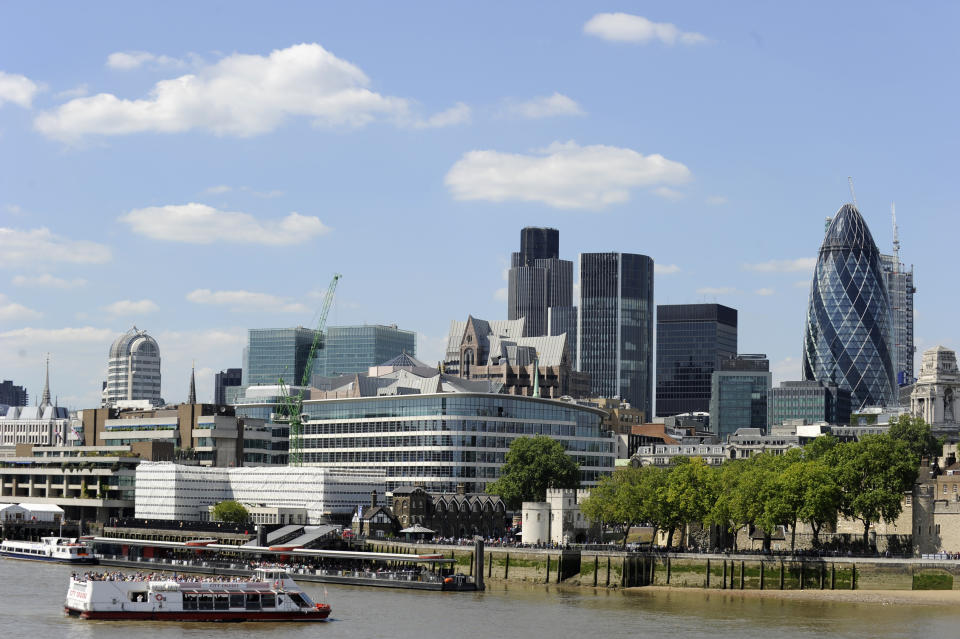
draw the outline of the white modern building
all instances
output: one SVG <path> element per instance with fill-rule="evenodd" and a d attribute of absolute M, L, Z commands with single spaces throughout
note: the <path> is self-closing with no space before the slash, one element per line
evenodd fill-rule
<path fill-rule="evenodd" d="M 361 471 L 302 467 L 262 467 L 212 468 L 179 465 L 168 462 L 143 462 L 137 468 L 135 484 L 135 518 L 198 521 L 209 519 L 209 507 L 227 499 L 258 506 L 306 508 L 308 524 L 318 524 L 331 515 L 349 515 L 360 504 L 368 503 L 372 491 L 382 499 L 385 492 L 385 474 L 383 470 L 370 469 Z"/>
<path fill-rule="evenodd" d="M 142 330 L 138 330 L 135 326 L 114 341 L 110 349 L 106 384 L 103 400 L 104 406 L 114 406 L 121 400 L 148 400 L 155 405 L 162 405 L 161 390 L 161 364 L 159 348 L 155 339 Z"/>
<path fill-rule="evenodd" d="M 66 408 L 53 406 L 39 407 L 10 407 L 5 414 L 0 414 L 0 451 L 5 451 L 7 455 L 13 455 L 17 444 L 34 444 L 40 446 L 59 446 L 68 442 L 71 429 L 78 426 L 78 422 L 71 418 Z"/>

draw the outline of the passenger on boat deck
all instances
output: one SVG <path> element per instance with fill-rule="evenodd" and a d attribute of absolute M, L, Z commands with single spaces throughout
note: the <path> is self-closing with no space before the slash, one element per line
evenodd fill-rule
<path fill-rule="evenodd" d="M 93 572 L 87 572 L 82 575 L 73 572 L 72 579 L 79 581 L 119 581 L 140 582 L 163 581 L 173 581 L 179 583 L 243 583 L 260 582 L 261 578 L 237 576 L 215 576 L 203 577 L 199 579 L 195 576 L 176 574 L 168 575 L 164 573 L 149 573 L 145 574 L 141 572 L 129 574 L 118 571 L 101 573 Z"/>

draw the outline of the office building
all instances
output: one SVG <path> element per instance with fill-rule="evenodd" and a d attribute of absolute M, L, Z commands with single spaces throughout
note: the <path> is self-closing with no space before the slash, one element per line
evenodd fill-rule
<path fill-rule="evenodd" d="M 672 416 L 684 413 L 706 412 L 710 410 L 712 373 L 720 367 L 720 363 L 737 355 L 737 310 L 720 304 L 685 304 L 681 305 L 661 305 L 657 307 L 657 359 L 656 380 L 657 416 Z"/>
<path fill-rule="evenodd" d="M 175 459 L 206 466 L 274 465 L 287 463 L 289 427 L 246 416 L 237 417 L 232 406 L 204 404 L 184 404 L 171 408 L 154 409 L 147 404 L 141 408 L 114 408 L 86 409 L 79 412 L 82 425 L 83 443 L 87 446 L 119 446 L 146 442 L 168 444 L 175 453 Z"/>
<path fill-rule="evenodd" d="M 163 462 L 145 462 L 136 467 L 135 491 L 136 501 L 135 518 L 192 521 L 208 521 L 210 507 L 224 500 L 231 500 L 263 506 L 306 510 L 308 525 L 326 523 L 330 516 L 349 516 L 358 503 L 365 503 L 373 492 L 384 497 L 384 474 L 382 470 L 372 469 L 358 471 L 300 467 L 232 468 L 206 468 Z"/>
<path fill-rule="evenodd" d="M 0 383 L 0 404 L 9 407 L 19 407 L 28 405 L 28 394 L 25 387 L 16 385 L 10 380 L 5 380 Z"/>
<path fill-rule="evenodd" d="M 585 253 L 580 255 L 580 300 L 577 337 L 577 364 L 580 371 L 589 374 L 591 382 L 591 395 L 595 397 L 617 397 L 652 416 L 654 277 L 654 262 L 649 256 L 624 253 Z"/>
<path fill-rule="evenodd" d="M 574 331 L 575 327 L 568 325 L 574 311 L 572 296 L 573 284 L 573 263 L 559 258 L 559 233 L 556 229 L 528 227 L 521 230 L 521 250 L 512 254 L 511 267 L 508 273 L 508 320 L 526 319 L 526 336 L 560 335 L 550 329 L 567 332 Z M 555 307 L 567 309 L 563 315 L 558 315 L 551 326 L 550 309 Z"/>
<path fill-rule="evenodd" d="M 323 348 L 318 351 L 313 374 L 324 377 L 331 377 L 346 374 L 367 372 L 370 367 L 383 363 L 405 353 L 411 356 L 416 356 L 416 332 L 400 329 L 395 325 L 334 326 L 327 328 L 323 337 Z"/>
<path fill-rule="evenodd" d="M 813 424 L 823 422 L 833 425 L 849 425 L 851 412 L 850 399 L 850 391 L 834 384 L 811 381 L 785 381 L 775 388 L 771 388 L 768 394 L 768 413 L 767 422 L 770 427 L 782 425 L 789 421 L 801 420 L 804 424 Z"/>
<path fill-rule="evenodd" d="M 378 377 L 355 375 L 344 379 L 341 385 L 326 391 L 314 391 L 304 405 L 303 464 L 325 468 L 385 469 L 388 492 L 402 485 L 419 485 L 431 492 L 454 492 L 462 484 L 466 492 L 481 492 L 499 477 L 510 443 L 519 436 L 545 435 L 562 443 L 570 456 L 580 465 L 582 484 L 594 485 L 600 477 L 613 471 L 616 449 L 615 435 L 602 429 L 604 411 L 557 400 L 499 394 L 500 383 L 470 380 L 437 372 L 422 376 L 404 368 Z M 263 409 L 262 403 L 238 404 L 238 412 Z"/>
<path fill-rule="evenodd" d="M 214 404 L 221 405 L 227 404 L 227 387 L 237 387 L 241 386 L 242 380 L 242 368 L 229 368 L 215 374 L 214 397 Z"/>
<path fill-rule="evenodd" d="M 161 388 L 161 361 L 159 348 L 156 340 L 145 332 L 134 327 L 116 339 L 110 348 L 106 384 L 104 391 L 104 406 L 116 406 L 119 401 L 146 400 L 157 406 L 162 405 Z"/>
<path fill-rule="evenodd" d="M 865 221 L 855 206 L 846 203 L 830 223 L 819 252 L 812 284 L 804 334 L 802 368 L 803 379 L 835 384 L 851 392 L 851 403 L 854 410 L 867 406 L 894 406 L 899 404 L 894 366 L 891 309 L 878 251 Z"/>
<path fill-rule="evenodd" d="M 317 331 L 298 326 L 294 328 L 266 329 L 248 329 L 248 343 L 245 355 L 244 385 L 276 385 L 281 377 L 288 386 L 301 384 L 308 359 Z"/>
<path fill-rule="evenodd" d="M 893 359 L 897 385 L 901 387 L 914 383 L 914 358 L 916 351 L 914 343 L 914 296 L 916 292 L 913 265 L 909 269 L 901 262 L 899 253 L 900 245 L 895 214 L 893 220 L 894 238 L 892 255 L 880 254 L 880 262 L 883 273 L 891 309 L 892 328 L 891 333 L 892 343 L 891 354 Z"/>
<path fill-rule="evenodd" d="M 765 355 L 749 354 L 721 361 L 720 368 L 711 374 L 710 420 L 711 429 L 724 440 L 739 429 L 758 429 L 765 430 L 767 426 L 768 394 L 772 384 L 772 375 L 769 371 L 769 361 Z"/>

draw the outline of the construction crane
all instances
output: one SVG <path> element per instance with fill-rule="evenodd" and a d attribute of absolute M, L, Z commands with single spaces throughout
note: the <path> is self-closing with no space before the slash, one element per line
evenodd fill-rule
<path fill-rule="evenodd" d="M 848 176 L 848 183 L 851 196 L 854 207 L 859 208 L 857 202 L 854 190 L 854 185 L 852 176 Z"/>
<path fill-rule="evenodd" d="M 282 377 L 279 379 L 280 393 L 282 403 L 280 410 L 281 415 L 280 419 L 289 423 L 289 447 L 288 462 L 290 466 L 301 466 L 303 462 L 303 419 L 302 408 L 305 389 L 309 386 L 315 356 L 320 347 L 321 337 L 326 327 L 326 322 L 332 303 L 337 284 L 342 275 L 336 272 L 330 283 L 326 293 L 307 360 L 305 364 L 303 375 L 298 392 L 292 394 L 288 389 Z"/>

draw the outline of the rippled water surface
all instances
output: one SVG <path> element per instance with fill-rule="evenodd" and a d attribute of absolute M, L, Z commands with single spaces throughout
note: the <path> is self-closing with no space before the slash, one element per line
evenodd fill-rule
<path fill-rule="evenodd" d="M 440 593 L 326 585 L 326 599 L 323 585 L 303 584 L 316 601 L 328 600 L 333 610 L 329 623 L 287 624 L 252 623 L 232 624 L 141 622 L 94 622 L 65 617 L 62 612 L 71 567 L 0 559 L 0 626 L 3 637 L 102 639 L 146 637 L 240 638 L 272 636 L 294 639 L 303 637 L 333 639 L 477 637 L 538 639 L 642 637 L 767 639 L 794 637 L 833 637 L 874 638 L 955 636 L 960 625 L 960 607 L 863 604 L 767 599 L 747 599 L 697 591 L 631 593 L 494 584 L 486 593 Z"/>

